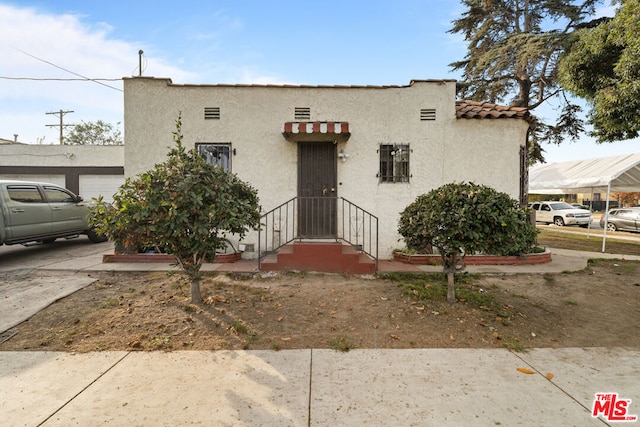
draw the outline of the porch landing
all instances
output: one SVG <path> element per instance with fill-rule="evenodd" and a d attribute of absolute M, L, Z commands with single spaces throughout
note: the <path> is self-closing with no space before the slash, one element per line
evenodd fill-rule
<path fill-rule="evenodd" d="M 357 251 L 353 246 L 336 242 L 295 242 L 284 246 L 275 253 L 265 257 L 261 264 L 261 270 L 266 271 L 297 270 L 352 274 L 376 274 L 376 264 L 375 260 L 363 253 Z"/>

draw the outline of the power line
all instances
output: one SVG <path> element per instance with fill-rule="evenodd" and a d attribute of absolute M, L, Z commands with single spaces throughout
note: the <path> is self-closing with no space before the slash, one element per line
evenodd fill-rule
<path fill-rule="evenodd" d="M 96 81 L 94 82 L 101 81 L 120 81 L 124 79 L 120 78 L 42 78 L 22 77 L 18 77 L 0 76 L 0 79 L 11 80 L 19 80 L 42 81 Z"/>
<path fill-rule="evenodd" d="M 118 91 L 123 92 L 123 90 L 106 84 L 99 81 L 93 80 L 87 77 L 69 70 L 57 65 L 53 63 L 37 57 L 21 50 L 16 48 L 20 52 L 28 56 L 45 63 L 55 67 L 69 73 L 83 78 L 87 80 L 93 81 L 96 83 L 104 86 Z"/>

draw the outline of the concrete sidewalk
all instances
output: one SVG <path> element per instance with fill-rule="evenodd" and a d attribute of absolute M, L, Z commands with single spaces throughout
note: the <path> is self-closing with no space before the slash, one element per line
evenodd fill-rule
<path fill-rule="evenodd" d="M 41 352 L 0 352 L 0 418 L 3 426 L 60 426 L 79 425 L 166 426 L 189 425 L 226 426 L 325 426 L 330 425 L 419 426 L 567 426 L 608 425 L 591 415 L 596 392 L 616 392 L 620 399 L 632 399 L 627 415 L 640 414 L 640 371 L 638 351 L 616 348 L 566 348 L 562 349 L 536 349 L 526 353 L 512 353 L 503 349 L 354 350 L 347 353 L 325 350 L 174 352 L 107 352 L 80 354 Z M 521 373 L 518 368 L 531 369 L 533 374 Z"/>

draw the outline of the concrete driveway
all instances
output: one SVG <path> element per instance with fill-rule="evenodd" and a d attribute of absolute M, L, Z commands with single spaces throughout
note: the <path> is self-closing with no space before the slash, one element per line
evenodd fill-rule
<path fill-rule="evenodd" d="M 0 333 L 5 332 L 54 302 L 96 281 L 87 274 L 76 274 L 85 267 L 87 262 L 96 263 L 96 257 L 86 257 L 110 251 L 112 247 L 111 243 L 91 244 L 86 237 L 76 239 L 56 241 L 52 244 L 42 244 L 25 247 L 21 245 L 0 246 Z M 68 266 L 62 271 L 54 271 L 61 266 Z"/>

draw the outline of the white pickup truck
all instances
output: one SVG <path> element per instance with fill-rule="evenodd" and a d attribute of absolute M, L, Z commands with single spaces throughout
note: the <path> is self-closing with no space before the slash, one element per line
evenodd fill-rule
<path fill-rule="evenodd" d="M 70 238 L 77 237 L 81 234 L 86 234 L 91 242 L 96 243 L 106 241 L 105 237 L 97 234 L 87 223 L 87 215 L 89 203 L 83 202 L 82 198 L 68 190 L 53 184 L 34 182 L 0 180 L 0 245 L 24 244 L 34 242 L 50 243 L 59 238 Z"/>
<path fill-rule="evenodd" d="M 554 224 L 558 226 L 573 225 L 579 225 L 586 228 L 592 221 L 592 213 L 588 210 L 576 208 L 568 203 L 556 201 L 543 201 L 541 202 L 535 202 L 530 205 L 531 209 L 535 212 L 537 222 L 543 222 L 549 224 Z"/>

